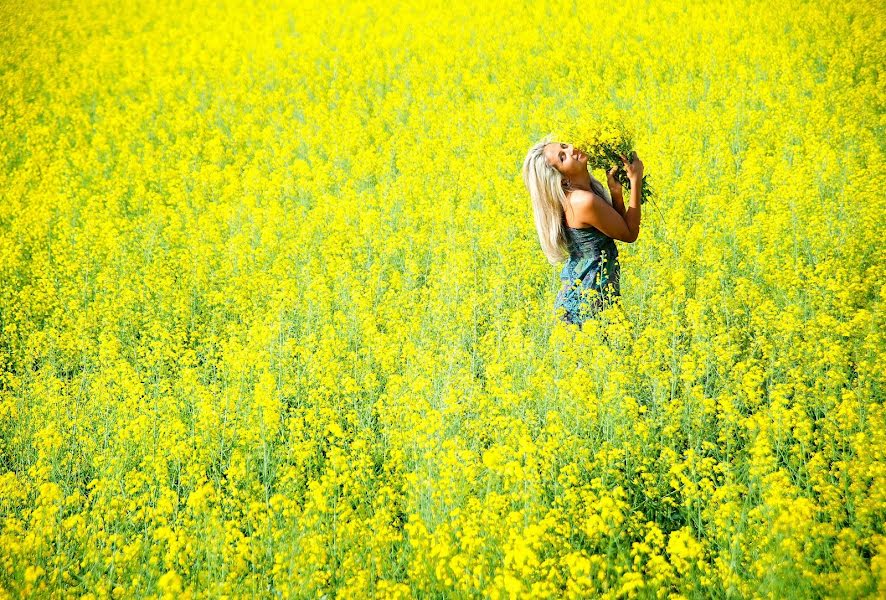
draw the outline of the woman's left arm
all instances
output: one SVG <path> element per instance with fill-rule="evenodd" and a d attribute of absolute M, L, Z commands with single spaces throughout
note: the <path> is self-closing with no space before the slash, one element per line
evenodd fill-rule
<path fill-rule="evenodd" d="M 613 208 L 623 217 L 625 216 L 626 210 L 623 199 L 623 189 L 621 185 L 615 177 L 618 167 L 614 165 L 607 173 L 607 181 Z"/>
<path fill-rule="evenodd" d="M 612 200 L 612 204 L 615 209 L 620 215 L 624 216 L 626 212 L 626 208 L 624 204 L 623 197 L 621 193 L 610 193 Z"/>

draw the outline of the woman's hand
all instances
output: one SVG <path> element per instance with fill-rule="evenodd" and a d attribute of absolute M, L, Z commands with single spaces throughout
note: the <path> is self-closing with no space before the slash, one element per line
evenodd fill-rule
<path fill-rule="evenodd" d="M 636 154 L 637 153 L 632 153 L 633 157 L 633 161 L 629 163 L 624 155 L 619 155 L 622 159 L 624 163 L 624 167 L 629 179 L 633 182 L 640 181 L 642 180 L 644 167 L 642 162 Z"/>
<path fill-rule="evenodd" d="M 607 173 L 607 182 L 610 193 L 613 199 L 618 197 L 622 197 L 622 187 L 621 183 L 617 181 L 616 176 L 619 166 L 615 165 Z"/>

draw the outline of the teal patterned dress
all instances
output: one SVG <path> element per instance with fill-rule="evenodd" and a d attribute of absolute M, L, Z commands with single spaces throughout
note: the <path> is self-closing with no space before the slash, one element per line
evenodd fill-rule
<path fill-rule="evenodd" d="M 579 228 L 569 227 L 566 223 L 564 214 L 562 222 L 568 243 L 569 257 L 560 274 L 562 285 L 555 302 L 555 309 L 565 308 L 565 313 L 561 317 L 563 321 L 579 325 L 610 305 L 614 296 L 620 296 L 620 265 L 618 261 L 618 252 L 614 240 L 593 227 Z"/>

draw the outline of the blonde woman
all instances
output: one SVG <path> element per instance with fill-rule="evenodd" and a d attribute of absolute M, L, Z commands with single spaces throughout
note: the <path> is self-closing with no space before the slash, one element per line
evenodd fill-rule
<path fill-rule="evenodd" d="M 522 171 L 523 179 L 531 197 L 535 223 L 542 249 L 551 264 L 567 259 L 560 275 L 562 285 L 555 302 L 555 310 L 565 309 L 561 316 L 562 320 L 579 326 L 613 301 L 614 296 L 620 296 L 620 268 L 615 240 L 632 243 L 638 238 L 641 218 L 640 197 L 644 163 L 635 155 L 631 164 L 622 156 L 623 165 L 631 182 L 631 193 L 628 208 L 624 204 L 621 186 L 614 176 L 619 166 L 614 166 L 607 174 L 608 196 L 601 185 L 588 171 L 587 158 L 581 150 L 569 143 L 553 141 L 551 133 L 530 148 L 525 158 Z"/>

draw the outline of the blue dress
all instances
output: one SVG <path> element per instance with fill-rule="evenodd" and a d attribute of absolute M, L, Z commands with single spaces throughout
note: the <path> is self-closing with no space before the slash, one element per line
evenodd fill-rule
<path fill-rule="evenodd" d="M 560 274 L 562 285 L 555 302 L 555 309 L 565 308 L 566 312 L 560 317 L 566 322 L 580 325 L 613 302 L 612 297 L 620 295 L 620 265 L 618 261 L 618 252 L 614 240 L 593 227 L 579 228 L 569 227 L 566 223 L 564 214 L 562 221 L 568 244 L 569 256 Z"/>

